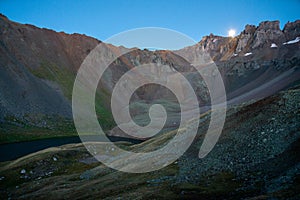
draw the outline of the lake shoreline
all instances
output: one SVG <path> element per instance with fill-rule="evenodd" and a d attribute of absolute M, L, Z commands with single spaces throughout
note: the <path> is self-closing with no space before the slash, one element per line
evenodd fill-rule
<path fill-rule="evenodd" d="M 56 147 L 68 144 L 73 144 L 80 143 L 82 142 L 79 136 L 70 136 L 68 137 L 57 137 L 27 141 L 17 142 L 12 143 L 0 144 L 0 162 L 11 161 L 27 155 L 38 151 L 53 147 Z M 141 140 L 134 139 L 112 136 L 107 136 L 108 139 L 112 142 L 129 142 L 135 144 L 141 143 L 143 141 Z M 99 141 L 107 142 L 103 135 L 102 137 L 104 138 L 99 137 L 95 138 L 95 134 L 94 136 L 90 135 L 86 135 L 88 136 L 84 136 L 84 140 L 89 141 Z"/>

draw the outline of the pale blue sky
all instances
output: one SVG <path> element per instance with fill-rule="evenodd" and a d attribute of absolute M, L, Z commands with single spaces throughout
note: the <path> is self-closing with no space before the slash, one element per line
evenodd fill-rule
<path fill-rule="evenodd" d="M 143 27 L 160 27 L 172 29 L 181 32 L 198 41 L 205 35 L 212 33 L 219 35 L 227 35 L 228 30 L 232 28 L 237 30 L 238 33 L 243 30 L 244 26 L 248 24 L 258 25 L 259 22 L 266 20 L 281 20 L 281 29 L 287 21 L 294 21 L 300 18 L 299 10 L 300 4 L 300 0 L 253 0 L 246 1 L 242 0 L 234 1 L 208 1 L 194 0 L 184 1 L 174 0 L 170 1 L 164 0 L 118 0 L 98 1 L 88 0 L 84 1 L 72 0 L 0 0 L 0 12 L 12 20 L 22 23 L 27 23 L 42 27 L 48 28 L 69 33 L 81 33 L 104 40 L 117 33 L 131 29 Z"/>

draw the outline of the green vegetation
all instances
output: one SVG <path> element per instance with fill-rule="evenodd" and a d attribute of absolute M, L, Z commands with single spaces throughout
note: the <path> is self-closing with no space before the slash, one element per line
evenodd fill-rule
<path fill-rule="evenodd" d="M 72 96 L 73 85 L 76 77 L 74 73 L 65 67 L 63 66 L 58 66 L 55 64 L 51 62 L 47 61 L 43 61 L 40 67 L 31 71 L 34 75 L 40 78 L 56 82 L 60 85 L 63 92 L 66 97 L 70 100 L 71 100 Z M 105 104 L 104 99 L 105 101 L 105 96 L 108 96 L 108 92 L 103 89 L 99 92 L 101 92 L 105 93 L 102 95 L 98 94 L 97 96 L 96 94 L 95 105 L 95 109 L 98 116 L 99 121 L 104 130 L 108 130 L 114 126 L 114 121 L 112 116 L 111 111 L 104 106 Z"/>
<path fill-rule="evenodd" d="M 54 190 L 57 195 L 64 196 L 85 198 L 96 198 L 99 194 L 103 198 L 115 199 L 121 196 L 126 199 L 130 199 L 138 197 L 145 199 L 174 199 L 183 198 L 190 199 L 202 197 L 207 199 L 214 198 L 229 197 L 230 194 L 243 197 L 243 192 L 236 192 L 243 184 L 235 178 L 234 174 L 227 172 L 223 172 L 208 176 L 203 176 L 199 182 L 195 183 L 178 179 L 178 175 L 180 168 L 177 162 L 157 171 L 140 174 L 125 173 L 113 170 L 97 162 L 86 163 L 81 161 L 91 157 L 86 150 L 81 144 L 71 144 L 60 147 L 47 149 L 16 160 L 0 164 L 0 177 L 4 177 L 4 181 L 0 181 L 0 187 L 5 188 L 16 197 L 28 193 L 30 198 L 42 198 L 47 193 L 39 193 L 40 189 L 49 191 Z M 0 191 L 0 196 L 7 198 L 7 193 Z M 27 171 L 23 175 L 21 172 L 23 169 Z M 50 199 L 56 197 L 49 197 Z"/>
<path fill-rule="evenodd" d="M 112 115 L 111 111 L 104 106 L 103 98 L 100 97 L 100 95 L 96 95 L 95 102 L 95 109 L 98 119 L 99 122 L 101 126 L 104 131 L 112 129 L 116 125 Z"/>
<path fill-rule="evenodd" d="M 0 168 L 0 177 L 4 177 L 4 181 L 0 181 L 0 188 L 6 188 L 10 191 L 16 190 L 13 195 L 25 194 L 30 191 L 38 191 L 43 188 L 49 191 L 60 188 L 64 191 L 62 195 L 68 195 L 86 198 L 94 198 L 100 194 L 102 198 L 106 197 L 115 198 L 119 196 L 126 198 L 133 198 L 137 195 L 149 198 L 159 198 L 176 197 L 176 196 L 169 181 L 175 176 L 178 171 L 178 164 L 173 164 L 161 170 L 153 172 L 141 174 L 132 174 L 120 172 L 110 169 L 96 161 L 88 164 L 79 161 L 90 156 L 82 145 L 71 145 L 73 144 L 62 147 L 47 149 L 10 162 L 1 163 Z M 7 194 L 3 191 L 0 191 L 0 196 L 7 199 Z M 24 169 L 26 173 L 20 173 Z M 153 193 L 153 190 L 157 190 L 157 193 Z M 94 170 L 96 174 L 90 173 Z M 56 161 L 52 158 L 56 157 Z M 92 189 L 89 185 L 93 185 Z M 75 189 L 73 187 L 82 189 Z"/>
<path fill-rule="evenodd" d="M 17 142 L 28 141 L 43 139 L 61 137 L 67 137 L 76 136 L 78 135 L 72 124 L 67 124 L 69 123 L 64 124 L 64 126 L 55 129 L 43 128 L 27 125 L 19 126 L 21 125 L 16 125 L 8 123 L 4 123 L 6 124 L 0 124 L 0 144 Z"/>
<path fill-rule="evenodd" d="M 99 164 L 89 164 L 89 165 L 76 161 L 83 156 L 87 156 L 88 154 L 82 147 L 77 150 L 73 149 L 74 145 L 69 145 L 70 149 L 50 148 L 34 154 L 27 156 L 28 160 L 21 158 L 16 161 L 3 163 L 0 167 L 0 172 L 1 176 L 10 177 L 4 182 L 0 182 L 1 188 L 5 185 L 7 187 L 16 186 L 29 181 L 29 180 L 50 177 L 50 175 L 56 176 L 76 173 L 81 171 L 90 169 Z M 22 169 L 26 169 L 26 174 L 20 173 Z M 53 158 L 54 156 L 59 162 L 54 161 Z M 25 175 L 31 177 L 26 179 Z M 9 168 L 6 167 L 9 166 Z"/>
<path fill-rule="evenodd" d="M 65 96 L 70 100 L 72 96 L 72 91 L 73 85 L 75 78 L 75 74 L 65 67 L 63 66 L 58 66 L 54 63 L 46 60 L 42 60 L 40 67 L 35 69 L 31 69 L 31 73 L 37 77 L 39 78 L 48 80 L 53 81 L 59 84 Z"/>

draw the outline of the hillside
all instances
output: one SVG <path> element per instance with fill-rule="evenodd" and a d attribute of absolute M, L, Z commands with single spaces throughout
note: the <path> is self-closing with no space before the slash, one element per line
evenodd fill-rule
<path fill-rule="evenodd" d="M 30 25 L 25 25 L 13 22 L 1 14 L 0 19 L 1 62 L 0 85 L 0 114 L 1 132 L 7 133 L 4 137 L 1 133 L 1 142 L 27 140 L 31 138 L 37 138 L 67 135 L 76 135 L 72 121 L 71 100 L 71 93 L 76 73 L 82 62 L 89 53 L 100 41 L 85 35 L 58 33 L 51 30 L 43 29 Z M 111 65 L 104 78 L 100 80 L 96 102 L 96 110 L 100 123 L 110 135 L 125 136 L 118 128 L 111 129 L 114 125 L 110 109 L 110 95 L 117 80 L 127 71 L 136 66 L 149 63 L 162 63 L 184 74 L 193 86 L 199 101 L 199 105 L 203 111 L 207 110 L 210 103 L 208 91 L 204 82 L 191 67 L 189 63 L 180 56 L 188 57 L 190 63 L 197 63 L 197 59 L 202 52 L 207 52 L 215 62 L 223 78 L 229 105 L 236 105 L 249 100 L 257 100 L 271 95 L 296 83 L 299 79 L 300 50 L 299 48 L 300 20 L 286 24 L 283 30 L 280 30 L 278 21 L 261 22 L 258 27 L 248 24 L 240 34 L 233 38 L 210 35 L 205 37 L 197 44 L 173 52 L 168 50 L 156 51 L 133 49 L 118 59 Z M 168 107 L 169 120 L 165 127 L 164 131 L 176 129 L 179 119 L 177 102 L 170 92 L 157 85 L 149 85 L 139 89 L 132 98 L 131 112 L 138 124 L 145 124 L 148 120 L 147 110 L 150 102 L 159 102 Z M 116 47 L 108 44 L 108 52 L 120 52 L 125 47 Z M 159 68 L 157 73 L 164 73 Z M 24 135 L 25 128 L 29 133 Z"/>
<path fill-rule="evenodd" d="M 125 159 L 120 161 L 115 150 L 110 148 L 109 143 L 93 141 L 85 144 L 91 147 L 98 146 L 105 152 L 111 153 L 112 157 L 94 151 L 92 156 L 82 143 L 49 148 L 13 160 L 0 163 L 0 199 L 7 199 L 299 199 L 300 179 L 299 175 L 300 101 L 300 20 L 286 24 L 282 31 L 279 27 L 279 21 L 271 21 L 261 22 L 258 26 L 246 25 L 244 30 L 236 37 L 206 36 L 196 44 L 175 51 L 165 50 L 150 51 L 146 49 L 119 47 L 107 43 L 101 52 L 99 60 L 127 51 L 127 53 L 116 59 L 105 72 L 99 83 L 95 99 L 96 118 L 109 136 L 131 137 L 115 126 L 110 107 L 111 94 L 118 80 L 129 70 L 144 64 L 154 63 L 163 65 L 169 68 L 157 67 L 154 72 L 159 76 L 170 77 L 179 71 L 189 82 L 195 91 L 201 113 L 197 134 L 188 150 L 177 160 L 161 169 L 147 173 L 126 173 L 112 169 L 98 162 L 95 157 L 104 157 L 123 169 L 138 166 L 132 161 L 136 158 L 129 153 Z M 72 136 L 77 135 L 73 122 L 72 107 L 72 89 L 77 72 L 85 58 L 98 44 L 105 44 L 94 38 L 79 34 L 68 34 L 10 21 L 7 17 L 0 15 L 0 143 L 8 143 L 47 138 Z M 189 137 L 188 132 L 194 121 L 189 122 L 184 129 L 179 130 L 180 110 L 176 96 L 164 87 L 152 84 L 138 88 L 131 97 L 129 106 L 131 116 L 138 125 L 147 125 L 149 121 L 149 107 L 156 103 L 165 106 L 168 116 L 166 123 L 160 133 L 137 144 L 123 141 L 114 143 L 119 147 L 134 152 L 148 152 L 163 148 L 178 134 Z M 199 158 L 199 151 L 210 123 L 212 114 L 210 98 L 206 83 L 193 67 L 198 66 L 205 71 L 213 62 L 217 65 L 224 82 L 227 98 L 226 120 L 220 137 L 213 149 L 205 158 Z M 168 163 L 171 156 L 180 150 L 181 140 L 169 152 L 153 160 L 153 166 L 158 163 Z M 185 88 L 175 81 L 179 93 L 186 99 Z M 214 82 L 216 74 L 213 70 L 204 74 Z M 204 61 L 200 59 L 203 54 L 208 54 L 210 59 Z M 140 79 L 146 80 L 148 76 L 143 74 Z M 120 103 L 123 96 L 119 96 Z"/>
<path fill-rule="evenodd" d="M 218 199 L 222 198 L 237 199 L 299 199 L 299 168 L 300 106 L 299 102 L 300 90 L 299 85 L 259 101 L 231 107 L 227 112 L 227 117 L 223 133 L 218 143 L 210 154 L 203 159 L 198 159 L 198 152 L 203 139 L 203 131 L 207 128 L 209 120 L 209 113 L 203 114 L 199 128 L 199 133 L 190 149 L 174 163 L 160 170 L 142 174 L 133 174 L 116 171 L 98 163 L 86 150 L 82 144 L 72 144 L 44 150 L 10 162 L 1 163 L 0 168 L 1 186 L 0 197 L 16 199 L 116 199 L 130 199 L 134 198 L 141 199 Z M 170 133 L 156 137 L 144 143 L 132 146 L 127 143 L 118 143 L 124 148 L 139 152 L 143 152 L 163 146 L 175 132 Z M 101 145 L 105 148 L 105 144 Z"/>

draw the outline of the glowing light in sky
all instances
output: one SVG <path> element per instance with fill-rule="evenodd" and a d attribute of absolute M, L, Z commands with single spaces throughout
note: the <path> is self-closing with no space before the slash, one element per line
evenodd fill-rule
<path fill-rule="evenodd" d="M 230 37 L 234 37 L 236 35 L 236 31 L 234 29 L 230 29 L 228 32 L 228 36 Z"/>

